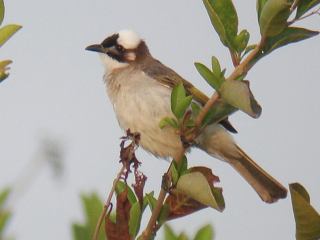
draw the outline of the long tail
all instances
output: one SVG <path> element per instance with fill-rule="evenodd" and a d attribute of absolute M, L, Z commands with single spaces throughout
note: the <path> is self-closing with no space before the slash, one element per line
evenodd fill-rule
<path fill-rule="evenodd" d="M 252 160 L 240 147 L 236 146 L 239 152 L 240 156 L 235 160 L 228 161 L 232 167 L 237 170 L 240 174 L 255 190 L 263 201 L 270 203 L 276 202 L 279 199 L 286 198 L 287 194 L 286 188 L 281 185 L 278 181 L 271 176 Z"/>
<path fill-rule="evenodd" d="M 223 128 L 217 125 L 210 125 L 202 135 L 201 134 L 197 140 L 198 146 L 209 154 L 224 161 L 229 163 L 234 169 L 238 171 L 243 178 L 251 185 L 258 194 L 262 200 L 268 203 L 272 203 L 277 201 L 279 199 L 286 198 L 287 194 L 286 188 L 282 185 L 259 166 L 238 146 L 236 144 L 230 134 Z"/>

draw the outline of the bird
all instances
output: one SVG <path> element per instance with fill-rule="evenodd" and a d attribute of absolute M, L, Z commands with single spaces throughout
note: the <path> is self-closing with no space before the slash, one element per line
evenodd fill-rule
<path fill-rule="evenodd" d="M 170 127 L 160 128 L 159 123 L 164 117 L 174 117 L 171 108 L 171 93 L 174 86 L 181 83 L 185 87 L 187 94 L 192 95 L 194 101 L 203 106 L 208 101 L 208 97 L 172 69 L 166 66 L 152 56 L 145 41 L 134 30 L 121 30 L 105 38 L 101 43 L 88 46 L 86 50 L 99 53 L 105 72 L 103 76 L 107 94 L 111 102 L 119 124 L 122 129 L 140 133 L 140 146 L 148 152 L 159 158 L 177 158 L 184 146 L 176 130 Z M 287 196 L 286 188 L 251 159 L 237 144 L 230 133 L 237 132 L 227 118 L 220 122 L 207 125 L 195 140 L 192 146 L 201 149 L 210 155 L 231 165 L 253 188 L 264 202 L 272 203 Z"/>

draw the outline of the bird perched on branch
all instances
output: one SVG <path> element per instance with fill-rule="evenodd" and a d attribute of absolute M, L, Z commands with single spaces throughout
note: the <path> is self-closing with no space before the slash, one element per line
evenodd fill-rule
<path fill-rule="evenodd" d="M 106 71 L 104 77 L 108 95 L 113 105 L 120 127 L 125 130 L 129 129 L 134 132 L 139 132 L 141 136 L 140 145 L 149 152 L 158 157 L 164 158 L 171 157 L 176 158 L 184 147 L 179 136 L 173 128 L 167 127 L 160 130 L 159 123 L 164 117 L 173 116 L 171 109 L 171 96 L 172 88 L 179 83 L 183 83 L 187 93 L 193 96 L 194 101 L 204 105 L 209 98 L 171 69 L 164 65 L 151 55 L 145 42 L 135 32 L 128 30 L 123 30 L 108 37 L 100 43 L 88 46 L 86 50 L 98 52 L 101 58 Z M 287 191 L 281 184 L 260 167 L 237 145 L 228 131 L 236 132 L 226 118 L 219 123 L 206 126 L 195 140 L 194 146 L 203 150 L 212 156 L 228 163 L 253 187 L 263 201 L 270 203 L 286 197 Z"/>

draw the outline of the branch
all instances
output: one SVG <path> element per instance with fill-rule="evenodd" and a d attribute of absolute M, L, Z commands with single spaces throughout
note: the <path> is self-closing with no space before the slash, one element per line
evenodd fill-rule
<path fill-rule="evenodd" d="M 146 228 L 143 232 L 139 238 L 140 239 L 141 237 L 141 240 L 146 240 L 150 239 L 151 235 L 153 234 L 153 230 L 159 215 L 161 211 L 161 209 L 167 193 L 163 188 L 161 188 L 156 205 L 156 206 L 152 212 L 152 214 L 149 220 L 148 224 Z"/>
<path fill-rule="evenodd" d="M 253 65 L 250 65 L 250 63 L 257 55 L 261 50 L 264 44 L 265 40 L 265 38 L 262 38 L 259 43 L 244 60 L 236 67 L 232 73 L 225 81 L 234 80 L 240 76 L 245 74 L 251 69 Z"/>
<path fill-rule="evenodd" d="M 200 129 L 202 123 L 209 110 L 212 108 L 215 103 L 219 98 L 219 95 L 216 91 L 212 96 L 207 102 L 199 113 L 195 121 L 196 127 L 198 129 Z"/>
<path fill-rule="evenodd" d="M 167 192 L 162 186 L 157 200 L 156 207 L 153 209 L 152 214 L 149 220 L 148 224 L 146 228 L 138 239 L 145 240 L 149 240 L 152 234 L 154 234 L 154 228 L 156 225 L 157 220 L 161 211 L 163 204 L 164 201 L 167 194 Z M 176 161 L 178 163 L 181 161 L 184 156 L 185 152 L 185 149 L 183 149 L 175 159 L 173 158 L 167 171 L 166 174 L 169 174 L 172 163 L 172 161 Z"/>
<path fill-rule="evenodd" d="M 126 169 L 126 167 L 124 163 L 121 169 L 118 173 L 115 179 L 114 179 L 112 187 L 110 191 L 107 199 L 104 205 L 103 211 L 101 213 L 98 220 L 95 230 L 93 235 L 92 240 L 98 240 L 99 232 L 101 226 L 111 202 L 112 197 L 115 191 L 116 186 L 121 177 L 124 173 Z"/>

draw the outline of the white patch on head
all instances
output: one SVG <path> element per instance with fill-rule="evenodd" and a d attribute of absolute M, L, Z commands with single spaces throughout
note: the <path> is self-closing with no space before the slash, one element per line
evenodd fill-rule
<path fill-rule="evenodd" d="M 103 64 L 103 65 L 105 68 L 106 72 L 110 73 L 114 70 L 116 69 L 125 67 L 129 65 L 130 64 L 126 63 L 120 62 L 110 57 L 107 54 L 101 53 L 99 55 Z"/>
<path fill-rule="evenodd" d="M 141 39 L 138 34 L 131 30 L 123 30 L 118 32 L 119 36 L 118 40 L 117 38 L 117 43 L 122 46 L 126 49 L 133 49 L 137 48 L 141 41 Z"/>

